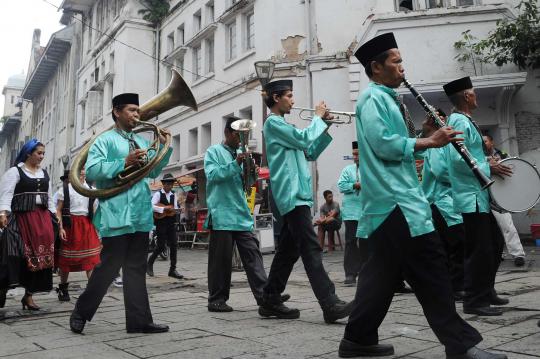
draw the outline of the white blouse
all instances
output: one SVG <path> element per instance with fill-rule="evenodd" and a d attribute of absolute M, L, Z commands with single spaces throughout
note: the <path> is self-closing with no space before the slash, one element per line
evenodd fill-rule
<path fill-rule="evenodd" d="M 11 204 L 14 194 L 15 187 L 20 180 L 19 172 L 16 167 L 12 167 L 4 173 L 0 180 L 0 211 L 7 211 L 11 212 Z M 29 178 L 44 178 L 44 171 L 40 168 L 35 174 L 29 171 L 21 161 L 18 165 Z M 48 208 L 52 213 L 56 213 L 56 209 L 54 206 L 52 198 L 51 184 L 49 181 L 48 200 Z M 41 205 L 41 197 L 36 194 L 36 204 Z"/>
<path fill-rule="evenodd" d="M 70 182 L 69 187 L 70 211 L 70 215 L 84 215 L 84 216 L 88 215 L 89 198 L 84 196 L 75 191 Z M 62 187 L 58 192 L 57 200 L 64 201 L 64 193 Z M 89 187 L 86 182 L 82 185 L 86 188 L 90 188 Z"/>

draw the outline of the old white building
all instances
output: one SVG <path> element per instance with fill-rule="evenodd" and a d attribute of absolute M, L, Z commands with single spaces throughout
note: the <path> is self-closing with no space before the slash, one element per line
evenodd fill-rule
<path fill-rule="evenodd" d="M 77 35 L 80 30 L 80 24 L 76 22 L 70 22 L 66 27 L 52 34 L 46 46 L 40 51 L 41 55 L 35 59 L 31 59 L 30 70 L 26 83 L 21 95 L 24 100 L 32 103 L 31 111 L 23 107 L 23 112 L 30 112 L 25 115 L 23 130 L 20 135 L 26 138 L 35 137 L 45 145 L 46 153 L 42 166 L 48 171 L 53 189 L 58 188 L 61 182 L 59 178 L 64 172 L 64 161 L 68 160 L 68 155 L 73 145 L 73 136 L 75 120 L 74 112 L 75 92 L 76 73 L 79 62 L 79 44 L 77 40 Z"/>
<path fill-rule="evenodd" d="M 21 110 L 22 102 L 20 96 L 25 83 L 26 75 L 22 74 L 18 74 L 9 77 L 7 82 L 2 91 L 4 98 L 4 109 L 2 117 L 0 120 L 0 171 L 3 173 L 10 167 L 15 159 L 18 147 L 17 140 L 17 135 L 20 127 L 21 117 Z"/>

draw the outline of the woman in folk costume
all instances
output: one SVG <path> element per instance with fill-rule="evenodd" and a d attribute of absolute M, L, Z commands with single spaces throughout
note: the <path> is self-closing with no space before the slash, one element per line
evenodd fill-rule
<path fill-rule="evenodd" d="M 54 243 L 55 233 L 54 228 L 56 220 L 55 211 L 49 191 L 49 177 L 47 171 L 40 166 L 45 154 L 45 146 L 36 139 L 32 139 L 25 144 L 19 152 L 14 165 L 0 178 L 0 227 L 2 231 L 0 271 L 0 302 L 4 302 L 7 289 L 19 286 L 25 287 L 25 294 L 21 300 L 23 309 L 36 310 L 40 309 L 33 300 L 33 294 L 37 292 L 49 292 L 52 288 L 52 270 L 54 263 Z"/>
<path fill-rule="evenodd" d="M 69 284 L 68 279 L 70 272 L 76 272 L 85 271 L 88 279 L 94 268 L 100 261 L 101 244 L 94 226 L 91 221 L 93 216 L 95 200 L 84 196 L 74 190 L 68 179 L 69 171 L 67 171 L 61 178 L 63 181 L 63 187 L 58 196 L 57 213 L 60 225 L 60 231 L 59 231 L 61 242 L 59 250 L 58 265 L 60 277 L 59 287 L 57 288 L 58 298 L 61 301 L 69 301 L 70 299 L 68 288 Z M 85 173 L 83 169 L 80 174 L 80 180 L 84 187 L 90 188 L 85 179 Z"/>

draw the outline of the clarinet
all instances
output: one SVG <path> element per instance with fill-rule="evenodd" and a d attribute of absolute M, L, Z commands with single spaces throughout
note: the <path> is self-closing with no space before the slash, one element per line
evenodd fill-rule
<path fill-rule="evenodd" d="M 478 166 L 477 161 L 472 156 L 463 142 L 450 142 L 460 155 L 471 170 L 481 186 L 482 190 L 486 189 L 495 182 L 492 180 L 483 173 Z M 435 121 L 436 126 L 440 128 L 446 126 L 443 120 L 438 115 L 433 107 L 428 104 L 421 94 L 417 92 L 415 88 L 403 77 L 403 83 L 410 91 L 414 97 L 423 108 L 428 115 L 432 117 Z"/>

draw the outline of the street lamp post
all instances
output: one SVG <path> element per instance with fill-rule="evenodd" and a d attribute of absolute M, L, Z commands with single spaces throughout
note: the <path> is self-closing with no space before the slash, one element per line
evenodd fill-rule
<path fill-rule="evenodd" d="M 66 154 L 61 157 L 61 161 L 63 165 L 64 169 L 64 171 L 66 171 L 68 167 L 70 157 L 68 157 L 70 156 Z"/>
<path fill-rule="evenodd" d="M 271 61 L 258 61 L 254 63 L 254 64 L 257 77 L 260 83 L 263 88 L 272 79 L 275 67 L 275 63 Z M 267 166 L 266 149 L 264 137 L 264 133 L 262 133 L 262 153 L 261 166 Z M 267 108 L 265 103 L 263 99 L 262 104 L 263 115 L 262 120 L 262 126 L 264 129 L 264 125 L 267 115 Z"/>

